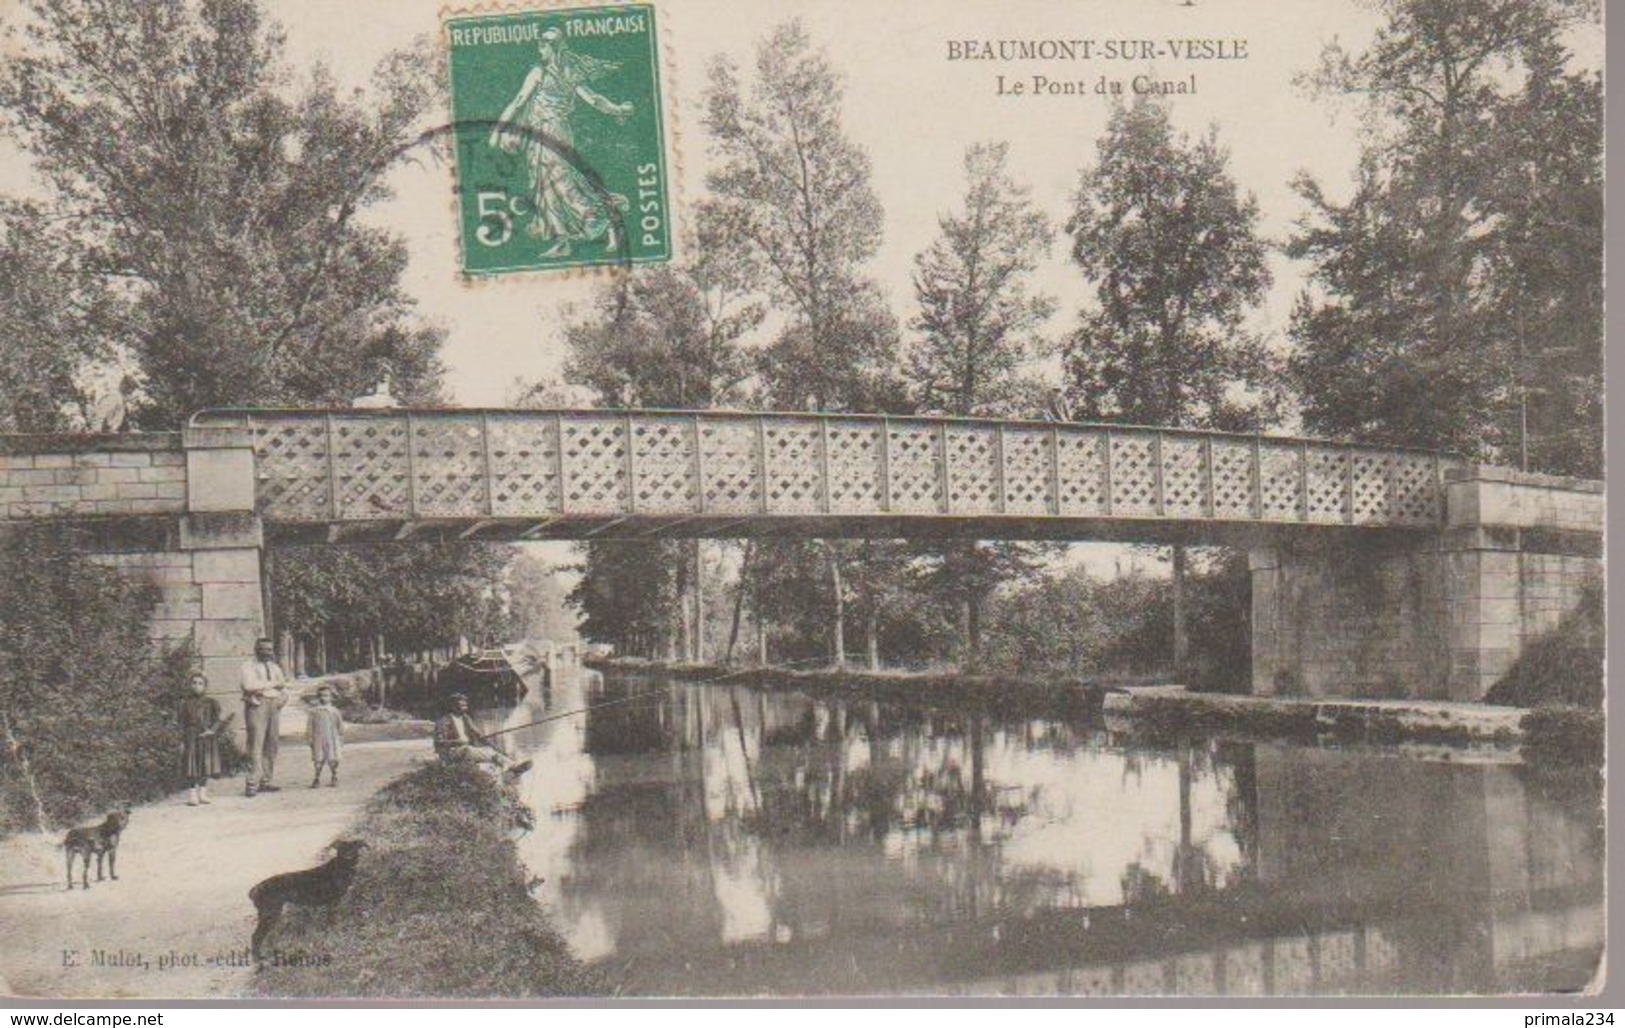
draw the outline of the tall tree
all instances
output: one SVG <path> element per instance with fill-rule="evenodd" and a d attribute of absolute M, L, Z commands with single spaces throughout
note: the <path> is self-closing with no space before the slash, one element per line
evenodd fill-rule
<path fill-rule="evenodd" d="M 1368 48 L 1356 53 L 1331 45 L 1306 83 L 1320 96 L 1358 95 L 1369 130 L 1353 195 L 1339 204 L 1307 175 L 1297 185 L 1310 210 L 1287 252 L 1311 263 L 1311 283 L 1294 310 L 1292 372 L 1311 429 L 1456 450 L 1480 457 L 1517 463 L 1527 440 L 1526 412 L 1536 412 L 1534 463 L 1555 470 L 1600 474 L 1602 181 L 1600 77 L 1577 68 L 1563 41 L 1567 30 L 1593 13 L 1594 4 L 1574 0 L 1380 0 L 1383 22 Z"/>
<path fill-rule="evenodd" d="M 749 295 L 749 272 L 739 257 L 721 237 L 716 212 L 702 205 L 693 261 L 675 267 L 639 270 L 600 291 L 589 314 L 566 326 L 566 380 L 590 388 L 599 404 L 618 407 L 703 408 L 731 401 L 751 371 L 741 340 L 764 319 L 764 306 Z"/>
<path fill-rule="evenodd" d="M 939 216 L 939 237 L 916 257 L 913 280 L 918 312 L 910 325 L 920 336 L 907 355 L 906 375 L 921 411 L 958 416 L 1019 416 L 1034 414 L 1039 388 L 1021 375 L 1039 345 L 1037 331 L 1055 309 L 1052 298 L 1031 292 L 1027 281 L 1049 249 L 1053 238 L 1048 219 L 1032 205 L 1027 190 L 1008 176 L 1008 144 L 972 145 L 963 158 L 966 183 L 962 213 Z M 959 610 L 961 667 L 974 671 L 980 662 L 982 614 L 988 596 L 1002 583 L 1035 570 L 1040 550 L 1031 544 L 966 542 L 926 548 L 927 582 Z"/>
<path fill-rule="evenodd" d="M 1032 205 L 1028 191 L 1009 177 L 1007 143 L 971 145 L 964 157 L 966 184 L 963 213 L 939 216 L 939 237 L 916 257 L 913 284 L 919 310 L 910 325 L 920 336 L 907 355 L 907 374 L 919 410 L 958 416 L 1012 416 L 1031 413 L 1034 389 L 1024 388 L 1020 372 L 1040 347 L 1038 330 L 1054 311 L 1054 298 L 1030 292 L 1028 279 L 1049 251 L 1053 237 L 1047 217 Z"/>
<path fill-rule="evenodd" d="M 0 69 L 0 102 L 10 135 L 28 151 L 49 187 L 60 259 L 101 279 L 103 303 L 118 307 L 99 323 L 141 374 L 145 402 L 136 415 L 144 425 L 171 428 L 197 409 L 219 404 L 343 402 L 391 373 L 399 396 L 430 396 L 436 387 L 439 332 L 417 321 L 399 283 L 407 255 L 398 237 L 357 223 L 355 214 L 389 195 L 383 177 L 418 131 L 435 94 L 433 63 L 419 54 L 395 53 L 380 64 L 368 97 L 344 95 L 320 68 L 295 92 L 281 66 L 282 37 L 251 0 L 156 0 L 131 7 L 92 0 L 29 1 L 23 20 L 27 44 Z"/>
<path fill-rule="evenodd" d="M 1165 106 L 1143 97 L 1114 109 L 1094 165 L 1085 170 L 1067 229 L 1072 237 L 1072 257 L 1094 288 L 1097 300 L 1066 347 L 1067 383 L 1073 407 L 1086 418 L 1169 426 L 1254 429 L 1267 414 L 1257 392 L 1267 379 L 1268 361 L 1261 341 L 1244 330 L 1244 315 L 1261 300 L 1270 280 L 1258 228 L 1257 200 L 1239 190 L 1214 129 L 1194 140 L 1174 130 Z M 1174 547 L 1174 672 L 1184 670 L 1186 641 L 1183 595 L 1185 547 Z"/>
<path fill-rule="evenodd" d="M 748 295 L 748 271 L 736 249 L 719 242 L 717 213 L 707 205 L 700 210 L 694 259 L 677 267 L 639 271 L 602 289 L 588 315 L 566 327 L 566 379 L 589 388 L 596 403 L 612 406 L 694 409 L 731 401 L 750 371 L 740 340 L 763 319 L 763 306 Z M 605 543 L 585 548 L 582 583 L 571 595 L 585 617 L 583 632 L 593 639 L 631 646 L 634 640 L 612 627 L 612 612 L 639 626 L 637 645 L 646 649 L 662 641 L 688 661 L 705 659 L 704 561 L 700 542 L 664 540 L 621 544 Z M 645 624 L 659 621 L 663 611 L 672 628 L 657 639 L 650 638 Z"/>
<path fill-rule="evenodd" d="M 786 315 L 773 340 L 760 352 L 757 368 L 764 403 L 783 409 L 882 411 L 906 407 L 895 369 L 899 327 L 874 283 L 862 274 L 862 266 L 878 249 L 883 211 L 870 183 L 869 156 L 847 137 L 842 122 L 843 89 L 840 76 L 797 20 L 776 27 L 757 48 L 753 81 L 747 86 L 734 62 L 723 56 L 713 60 L 704 102 L 715 164 L 707 179 L 725 235 L 747 260 L 758 284 Z M 845 663 L 844 618 L 848 589 L 865 585 L 853 544 L 832 542 L 818 547 L 763 545 L 752 552 L 756 561 L 814 561 L 807 568 L 774 570 L 774 576 L 825 580 L 830 588 L 828 635 L 833 662 Z"/>
<path fill-rule="evenodd" d="M 88 367 L 108 356 L 106 289 L 99 277 L 86 269 L 84 255 L 57 244 L 55 226 L 35 204 L 12 203 L 0 215 L 0 319 L 8 328 L 0 337 L 0 365 L 8 370 L 0 379 L 0 432 L 42 432 L 103 428 L 95 416 L 84 376 Z"/>
<path fill-rule="evenodd" d="M 869 410 L 897 401 L 892 373 L 898 330 L 875 285 L 861 274 L 860 267 L 878 250 L 883 209 L 870 184 L 870 158 L 845 135 L 841 122 L 842 86 L 840 77 L 797 20 L 777 27 L 757 49 L 754 84 L 748 90 L 731 60 L 720 56 L 711 64 L 705 118 L 717 164 L 707 178 L 725 234 L 748 260 L 759 282 L 790 317 L 758 363 L 769 402 L 788 409 Z"/>

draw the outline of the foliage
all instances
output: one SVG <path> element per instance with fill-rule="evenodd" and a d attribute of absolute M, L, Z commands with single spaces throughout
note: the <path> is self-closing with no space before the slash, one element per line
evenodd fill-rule
<path fill-rule="evenodd" d="M 80 378 L 84 367 L 107 355 L 108 343 L 104 333 L 105 304 L 97 277 L 86 269 L 83 255 L 58 246 L 50 220 L 36 206 L 12 202 L 0 210 L 0 321 L 8 328 L 0 337 L 0 364 L 7 372 L 0 380 L 0 432 L 61 432 L 75 427 L 98 428 L 89 411 L 90 399 Z"/>
<path fill-rule="evenodd" d="M 393 781 L 372 798 L 350 836 L 366 842 L 351 888 L 331 911 L 293 907 L 277 932 L 275 947 L 290 960 L 269 963 L 255 978 L 255 990 L 266 996 L 463 997 L 525 997 L 603 995 L 607 984 L 583 967 L 527 889 L 527 874 L 519 860 L 511 833 L 531 827 L 529 813 L 514 792 L 473 767 L 432 764 Z"/>
<path fill-rule="evenodd" d="M 580 547 L 583 562 L 575 568 L 582 576 L 565 599 L 580 612 L 579 633 L 590 642 L 613 644 L 619 654 L 663 658 L 675 648 L 674 612 L 678 605 L 675 570 L 680 559 L 679 544 L 669 540 L 611 540 L 583 543 Z"/>
<path fill-rule="evenodd" d="M 461 637 L 483 646 L 508 641 L 512 627 L 506 615 L 500 586 L 514 549 L 507 546 L 476 543 L 429 543 L 407 542 L 351 546 L 283 547 L 271 552 L 269 559 L 274 624 L 304 639 L 327 633 L 341 639 L 382 639 L 395 651 L 455 645 Z"/>
<path fill-rule="evenodd" d="M 883 210 L 870 184 L 870 158 L 846 137 L 841 125 L 842 87 L 839 76 L 797 20 L 778 26 L 757 48 L 754 86 L 747 91 L 734 64 L 723 56 L 713 61 L 705 97 L 706 117 L 717 165 L 706 177 L 721 238 L 739 249 L 755 279 L 786 310 L 790 321 L 761 355 L 757 370 L 764 382 L 768 402 L 785 409 L 888 410 L 899 403 L 892 368 L 898 335 L 895 320 L 875 287 L 858 270 L 878 249 Z"/>
<path fill-rule="evenodd" d="M 1257 237 L 1258 205 L 1251 195 L 1242 196 L 1228 169 L 1228 156 L 1212 131 L 1195 141 L 1175 133 L 1164 106 L 1142 97 L 1113 111 L 1094 165 L 1084 171 L 1067 230 L 1072 235 L 1072 257 L 1094 289 L 1096 301 L 1065 348 L 1068 390 L 1074 407 L 1083 417 L 1151 424 L 1232 429 L 1255 428 L 1268 414 L 1246 390 L 1256 390 L 1266 380 L 1268 365 L 1261 342 L 1243 331 L 1243 316 L 1262 296 L 1270 281 L 1263 242 Z"/>
<path fill-rule="evenodd" d="M 719 239 L 715 216 L 702 210 L 694 260 L 672 268 L 640 269 L 601 290 L 589 315 L 566 326 L 566 380 L 591 388 L 599 402 L 607 406 L 692 409 L 730 401 L 750 370 L 739 340 L 763 319 L 763 307 L 747 298 L 748 278 L 738 254 Z"/>
<path fill-rule="evenodd" d="M 1485 702 L 1525 707 L 1552 706 L 1569 706 L 1601 710 L 1605 692 L 1604 668 L 1606 628 L 1603 590 L 1599 584 L 1586 590 L 1575 608 L 1556 625 L 1528 642 L 1513 668 L 1485 694 Z"/>
<path fill-rule="evenodd" d="M 64 336 L 105 341 L 135 365 L 143 387 L 136 419 L 147 427 L 174 427 L 195 410 L 221 404 L 341 403 L 391 373 L 397 395 L 421 399 L 435 395 L 440 332 L 417 321 L 399 283 L 407 259 L 404 245 L 389 233 L 357 224 L 354 215 L 389 195 L 382 178 L 417 134 L 435 95 L 435 64 L 423 53 L 390 54 L 375 72 L 371 97 L 344 96 L 321 68 L 294 91 L 280 63 L 284 40 L 251 0 L 159 0 L 130 7 L 93 0 L 40 0 L 29 3 L 20 28 L 25 41 L 0 73 L 0 103 L 12 137 L 26 149 L 51 189 L 52 248 L 58 271 L 43 287 L 79 298 L 59 311 Z M 60 375 L 53 377 L 53 400 L 71 400 Z"/>
<path fill-rule="evenodd" d="M 910 325 L 921 337 L 907 354 L 907 375 L 919 411 L 959 416 L 1006 417 L 1030 414 L 1026 401 L 1032 390 L 1021 389 L 1020 371 L 1039 346 L 1037 330 L 1054 310 L 1053 298 L 1030 292 L 1026 280 L 1048 253 L 1052 238 L 1047 218 L 1030 203 L 1029 190 L 1013 182 L 1007 173 L 1008 145 L 1000 144 L 970 146 L 963 158 L 967 182 L 963 214 L 939 217 L 939 238 L 915 258 L 914 289 L 919 311 Z"/>
<path fill-rule="evenodd" d="M 1309 427 L 1318 432 L 1450 449 L 1487 459 L 1518 463 L 1525 403 L 1531 420 L 1530 459 L 1537 468 L 1581 474 L 1601 474 L 1602 93 L 1599 75 L 1576 70 L 1562 40 L 1567 27 L 1591 15 L 1590 4 L 1558 0 L 1381 0 L 1384 23 L 1364 52 L 1329 45 L 1308 84 L 1321 96 L 1358 95 L 1370 129 L 1353 195 L 1340 204 L 1306 176 L 1296 186 L 1311 208 L 1287 252 L 1311 263 L 1311 287 L 1299 297 L 1291 329 L 1297 348 L 1289 366 Z"/>
<path fill-rule="evenodd" d="M 190 665 L 185 647 L 159 652 L 146 634 L 157 592 L 85 557 L 68 530 L 33 526 L 0 534 L 0 572 L 7 584 L 0 601 L 0 831 L 65 824 L 98 815 L 120 802 L 137 802 L 162 795 L 178 782 L 180 743 L 176 712 Z"/>
<path fill-rule="evenodd" d="M 1173 673 L 1165 643 L 1172 621 L 1172 581 L 1134 570 L 1105 581 L 1097 580 L 1080 566 L 996 593 L 989 605 L 986 666 L 990 670 L 1027 675 L 1081 675 L 1110 678 L 1165 678 Z M 1245 691 L 1249 688 L 1250 650 L 1248 627 L 1250 612 L 1250 579 L 1244 554 L 1220 552 L 1198 562 L 1186 585 L 1192 643 L 1182 683 L 1196 688 Z"/>
<path fill-rule="evenodd" d="M 576 621 L 565 609 L 565 592 L 560 585 L 558 570 L 550 563 L 528 552 L 521 552 L 509 565 L 507 586 L 509 613 L 514 631 L 518 637 L 563 643 L 575 640 L 577 633 Z"/>

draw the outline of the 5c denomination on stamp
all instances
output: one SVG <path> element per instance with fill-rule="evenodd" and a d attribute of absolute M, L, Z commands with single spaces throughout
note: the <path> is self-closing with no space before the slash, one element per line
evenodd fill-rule
<path fill-rule="evenodd" d="M 667 175 L 654 8 L 649 4 L 454 17 L 445 22 L 457 169 L 462 271 L 474 275 L 666 261 L 672 257 Z"/>

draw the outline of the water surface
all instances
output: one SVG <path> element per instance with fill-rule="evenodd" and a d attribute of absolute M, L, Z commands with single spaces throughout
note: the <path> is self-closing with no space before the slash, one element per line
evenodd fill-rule
<path fill-rule="evenodd" d="M 1216 740 L 1144 741 L 1087 721 L 1005 720 L 972 711 L 901 706 L 569 671 L 517 708 L 480 712 L 488 728 L 613 700 L 634 699 L 504 736 L 537 767 L 523 782 L 538 828 L 519 843 L 525 863 L 548 880 L 536 893 L 581 958 L 598 964 L 626 995 L 989 994 L 1250 995 L 1527 992 L 1584 988 L 1602 951 L 1603 834 L 1595 773 L 1552 774 L 1473 754 L 1426 760 L 1394 752 Z"/>

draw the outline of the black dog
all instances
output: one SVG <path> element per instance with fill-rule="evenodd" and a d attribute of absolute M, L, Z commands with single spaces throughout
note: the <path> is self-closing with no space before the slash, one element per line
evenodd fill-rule
<path fill-rule="evenodd" d="M 76 853 L 81 858 L 83 888 L 88 890 L 88 874 L 90 857 L 94 855 L 97 863 L 98 881 L 104 880 L 104 859 L 107 873 L 116 882 L 116 855 L 121 836 L 130 821 L 130 807 L 123 806 L 109 814 L 99 825 L 77 827 L 70 830 L 63 840 L 66 861 L 67 889 L 72 890 L 72 865 Z"/>
<path fill-rule="evenodd" d="M 333 906 L 345 895 L 353 879 L 360 852 L 368 844 L 358 840 L 344 840 L 334 844 L 335 856 L 320 867 L 275 875 L 260 882 L 250 890 L 249 896 L 257 911 L 258 919 L 251 941 L 251 950 L 256 959 L 260 958 L 264 940 L 281 918 L 285 905 L 308 906 Z"/>

